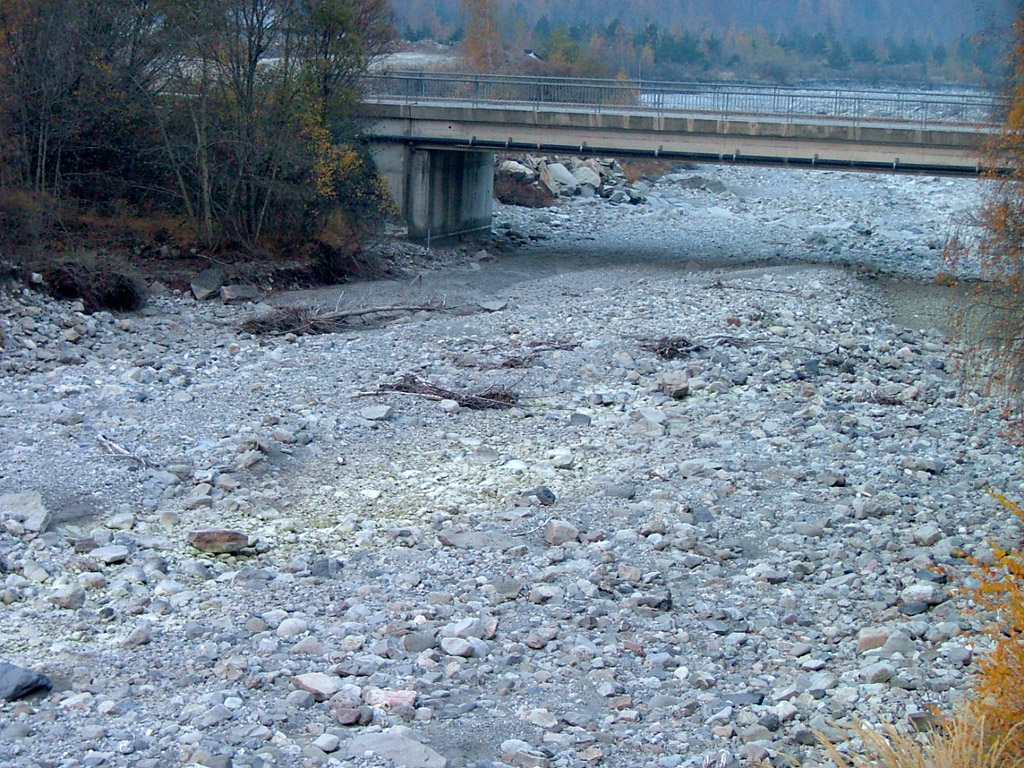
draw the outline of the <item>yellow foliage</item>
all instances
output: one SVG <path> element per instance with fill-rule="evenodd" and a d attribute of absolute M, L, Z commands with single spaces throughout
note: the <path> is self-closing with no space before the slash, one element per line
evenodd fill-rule
<path fill-rule="evenodd" d="M 863 748 L 851 755 L 843 755 L 830 742 L 822 738 L 827 753 L 838 768 L 1024 768 L 1024 553 L 1017 549 L 1005 550 L 995 548 L 993 565 L 985 565 L 975 562 L 980 580 L 972 595 L 979 606 L 995 612 L 996 620 L 988 627 L 995 643 L 993 649 L 980 659 L 971 697 L 950 717 L 928 734 L 914 734 L 889 726 L 880 731 L 869 729 L 860 724 L 848 729 L 863 742 Z M 1019 503 L 993 491 L 992 497 L 1024 523 L 1024 510 Z"/>
<path fill-rule="evenodd" d="M 864 750 L 856 755 L 842 755 L 828 740 L 823 740 L 828 755 L 838 768 L 1024 768 L 1024 758 L 1013 752 L 1008 738 L 1016 735 L 1020 728 L 1013 728 L 1009 734 L 990 728 L 984 719 L 961 717 L 925 734 L 913 734 L 889 725 L 879 732 L 859 724 L 849 729 L 852 735 L 861 739 Z"/>
<path fill-rule="evenodd" d="M 990 725 L 992 732 L 1007 741 L 1010 754 L 1024 759 L 1024 732 L 1016 726 L 1024 722 L 1024 554 L 1018 549 L 1006 550 L 994 548 L 995 563 L 991 566 L 979 565 L 980 584 L 975 591 L 975 599 L 982 607 L 997 612 L 998 619 L 988 628 L 994 640 L 994 650 L 979 660 L 979 670 L 975 683 L 975 698 L 968 704 L 975 715 L 985 719 Z M 1019 503 L 993 491 L 992 497 L 1024 523 L 1024 511 Z"/>

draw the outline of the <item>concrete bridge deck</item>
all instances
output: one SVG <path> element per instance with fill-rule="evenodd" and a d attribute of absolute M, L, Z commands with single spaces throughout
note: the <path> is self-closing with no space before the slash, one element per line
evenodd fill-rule
<path fill-rule="evenodd" d="M 420 174 L 447 176 L 443 184 L 427 179 L 414 182 L 410 161 L 414 153 L 492 153 L 496 151 L 524 151 L 585 155 L 670 157 L 701 162 L 752 163 L 906 173 L 974 174 L 982 173 L 984 141 L 995 132 L 1004 103 L 987 94 L 887 93 L 867 91 L 673 83 L 638 83 L 496 76 L 402 73 L 367 77 L 364 113 L 370 124 L 369 134 L 381 147 L 382 165 L 402 210 L 410 217 L 410 231 L 421 235 L 416 212 L 428 187 L 432 196 L 449 194 L 444 216 L 420 211 L 437 231 L 471 229 L 484 224 L 482 196 L 491 192 L 465 184 L 487 184 L 482 157 L 421 164 Z M 454 185 L 463 185 L 455 196 L 445 192 Z"/>

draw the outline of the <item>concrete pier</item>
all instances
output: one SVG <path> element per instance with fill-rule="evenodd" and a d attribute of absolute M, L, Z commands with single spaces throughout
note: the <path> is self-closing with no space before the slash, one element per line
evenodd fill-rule
<path fill-rule="evenodd" d="M 458 235 L 490 232 L 493 203 L 493 175 L 494 153 L 490 151 L 457 150 L 420 148 L 404 143 L 381 143 L 373 149 L 378 170 L 388 182 L 394 200 L 407 223 L 409 239 L 422 242 L 438 242 Z"/>

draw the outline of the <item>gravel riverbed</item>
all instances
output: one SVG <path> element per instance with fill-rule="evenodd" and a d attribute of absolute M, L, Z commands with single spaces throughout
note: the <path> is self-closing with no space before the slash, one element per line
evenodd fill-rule
<path fill-rule="evenodd" d="M 953 705 L 969 683 L 982 617 L 968 611 L 969 556 L 991 558 L 991 546 L 1019 544 L 1020 528 L 985 492 L 988 487 L 1018 494 L 1023 480 L 1019 450 L 1003 438 L 999 404 L 964 389 L 955 377 L 932 286 L 921 303 L 893 302 L 898 283 L 875 272 L 928 282 L 941 270 L 942 241 L 981 192 L 976 181 L 706 167 L 653 182 L 640 206 L 576 199 L 551 210 L 499 209 L 497 235 L 522 243 L 511 254 L 497 248 L 403 280 L 270 298 L 274 304 L 316 301 L 329 309 L 414 301 L 432 307 L 389 323 L 319 336 L 252 336 L 239 325 L 267 307 L 227 306 L 164 291 L 137 314 L 113 317 L 13 287 L 0 293 L 6 347 L 0 361 L 0 660 L 47 675 L 53 690 L 0 705 L 0 766 L 420 766 L 429 767 L 736 766 L 762 759 L 821 765 L 814 730 L 841 738 L 832 721 L 915 723 Z M 406 376 L 458 394 L 516 393 L 514 408 L 477 410 L 411 393 L 378 391 Z M 686 184 L 695 175 L 723 183 L 718 193 Z"/>

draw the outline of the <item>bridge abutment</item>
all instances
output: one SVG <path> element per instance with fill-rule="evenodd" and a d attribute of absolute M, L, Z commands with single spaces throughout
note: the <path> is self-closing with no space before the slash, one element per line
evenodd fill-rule
<path fill-rule="evenodd" d="M 407 224 L 409 238 L 415 241 L 434 242 L 459 235 L 490 232 L 493 203 L 493 152 L 417 148 L 407 144 L 389 143 L 375 146 L 374 155 L 378 170 L 388 183 L 394 200 Z"/>

